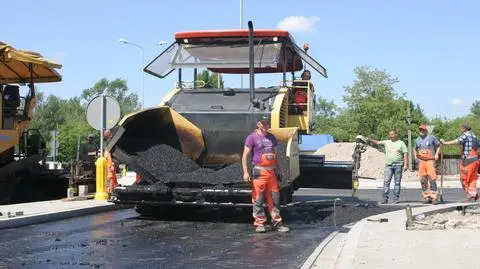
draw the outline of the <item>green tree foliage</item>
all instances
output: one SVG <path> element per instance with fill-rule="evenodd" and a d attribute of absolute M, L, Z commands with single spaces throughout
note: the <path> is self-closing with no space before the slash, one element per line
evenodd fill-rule
<path fill-rule="evenodd" d="M 473 116 L 480 117 L 480 100 L 475 100 L 472 104 L 470 110 L 470 112 Z"/>
<path fill-rule="evenodd" d="M 409 105 L 411 110 L 411 129 L 415 131 L 419 124 L 424 123 L 428 120 L 419 106 L 406 99 L 404 94 L 400 95 L 393 86 L 398 82 L 398 78 L 394 78 L 384 71 L 363 66 L 355 68 L 356 79 L 351 86 L 346 86 L 343 100 L 346 104 L 346 108 L 338 108 L 332 101 L 328 102 L 320 97 L 318 101 L 317 112 L 317 124 L 316 132 L 331 133 L 337 141 L 353 141 L 356 135 L 362 134 L 375 139 L 385 139 L 390 129 L 397 129 L 404 140 L 407 136 L 408 125 L 407 122 Z"/>
<path fill-rule="evenodd" d="M 37 106 L 34 112 L 33 119 L 28 128 L 38 128 L 49 146 L 51 139 L 50 132 L 55 130 L 59 131 L 59 135 L 58 139 L 60 144 L 57 160 L 67 162 L 76 157 L 78 140 L 82 143 L 86 141 L 88 134 L 97 134 L 97 144 L 99 137 L 98 131 L 91 128 L 86 119 L 86 109 L 89 101 L 96 96 L 102 93 L 105 88 L 105 93 L 116 99 L 119 103 L 122 117 L 127 114 L 139 110 L 138 95 L 134 93 L 130 93 L 127 84 L 125 80 L 117 79 L 110 81 L 104 78 L 99 81 L 91 88 L 83 90 L 81 96 L 75 97 L 68 99 L 62 99 L 53 95 L 48 96 L 45 100 L 42 93 L 37 93 Z"/>
<path fill-rule="evenodd" d="M 197 81 L 204 81 L 205 83 L 204 89 L 205 88 L 218 88 L 218 82 L 219 74 L 217 73 L 213 73 L 205 69 L 206 70 L 201 71 L 197 76 Z M 224 84 L 223 77 L 224 76 L 220 75 L 220 88 L 224 88 Z"/>
<path fill-rule="evenodd" d="M 102 94 L 103 90 L 108 95 L 116 99 L 120 105 L 122 117 L 127 114 L 140 109 L 138 97 L 137 93 L 130 93 L 126 81 L 121 79 L 117 79 L 110 81 L 105 78 L 101 78 L 92 88 L 82 90 L 81 99 L 82 103 L 87 103 L 96 96 Z"/>

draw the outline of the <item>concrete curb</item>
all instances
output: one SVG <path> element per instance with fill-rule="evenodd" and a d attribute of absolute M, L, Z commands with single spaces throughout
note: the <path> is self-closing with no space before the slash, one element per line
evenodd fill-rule
<path fill-rule="evenodd" d="M 300 269 L 311 269 L 314 264 L 317 258 L 328 244 L 337 236 L 339 232 L 338 231 L 334 231 L 321 242 L 303 264 Z"/>
<path fill-rule="evenodd" d="M 0 221 L 0 230 L 4 229 L 13 228 L 30 225 L 43 223 L 53 221 L 66 219 L 79 216 L 99 213 L 123 209 L 132 208 L 132 206 L 119 205 L 111 204 L 106 205 L 96 206 L 89 207 L 73 209 L 69 209 L 62 211 L 41 214 L 37 215 L 23 216 L 15 217 Z"/>

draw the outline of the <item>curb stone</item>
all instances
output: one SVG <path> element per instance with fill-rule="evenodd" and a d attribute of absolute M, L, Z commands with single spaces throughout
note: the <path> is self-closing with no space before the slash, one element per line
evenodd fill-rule
<path fill-rule="evenodd" d="M 54 221 L 66 219 L 74 217 L 99 213 L 117 210 L 131 208 L 131 206 L 118 205 L 112 204 L 107 204 L 109 205 L 95 206 L 84 208 L 73 209 L 56 212 L 47 213 L 36 215 L 25 216 L 15 217 L 0 221 L 0 230 L 5 229 L 31 225 Z"/>
<path fill-rule="evenodd" d="M 317 258 L 328 244 L 337 236 L 339 232 L 338 231 L 334 231 L 321 242 L 303 264 L 300 269 L 311 269 L 314 264 Z"/>

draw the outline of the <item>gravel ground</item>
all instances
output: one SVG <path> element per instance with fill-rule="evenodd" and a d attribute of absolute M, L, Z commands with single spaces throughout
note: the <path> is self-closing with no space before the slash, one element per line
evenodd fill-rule
<path fill-rule="evenodd" d="M 422 215 L 417 215 L 415 220 L 411 228 L 408 229 L 415 230 L 425 230 L 448 229 L 480 229 L 480 209 L 477 205 L 476 207 L 468 207 L 466 210 L 464 215 L 461 209 L 454 210 L 449 212 L 439 213 L 431 215 L 426 216 Z"/>

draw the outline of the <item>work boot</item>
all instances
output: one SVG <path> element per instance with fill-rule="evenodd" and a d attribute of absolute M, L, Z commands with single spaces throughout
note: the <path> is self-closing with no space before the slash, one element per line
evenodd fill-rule
<path fill-rule="evenodd" d="M 432 205 L 437 205 L 438 204 L 438 200 L 436 199 L 432 199 Z"/>
<path fill-rule="evenodd" d="M 279 232 L 288 232 L 290 230 L 287 226 L 281 225 L 280 225 L 276 227 L 276 230 Z"/>
<path fill-rule="evenodd" d="M 433 203 L 431 202 L 433 201 L 429 198 L 425 198 L 423 202 L 425 204 Z"/>
<path fill-rule="evenodd" d="M 265 226 L 261 225 L 260 225 L 256 227 L 255 232 L 258 233 L 265 233 L 266 231 L 266 230 Z"/>
<path fill-rule="evenodd" d="M 379 203 L 382 204 L 388 204 L 388 199 L 384 199 Z"/>

